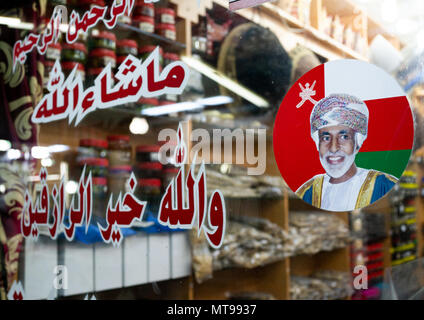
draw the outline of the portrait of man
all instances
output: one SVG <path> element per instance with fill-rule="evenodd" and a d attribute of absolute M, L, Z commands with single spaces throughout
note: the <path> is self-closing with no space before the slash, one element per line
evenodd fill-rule
<path fill-rule="evenodd" d="M 322 209 L 334 211 L 349 211 L 369 205 L 385 195 L 394 185 L 398 179 L 386 173 L 371 169 L 358 168 L 355 163 L 355 158 L 367 137 L 368 132 L 369 112 L 367 105 L 356 97 L 346 94 L 332 94 L 320 100 L 314 107 L 310 116 L 310 134 L 317 147 L 319 159 L 325 173 L 316 175 L 299 187 L 296 194 L 306 202 Z"/>

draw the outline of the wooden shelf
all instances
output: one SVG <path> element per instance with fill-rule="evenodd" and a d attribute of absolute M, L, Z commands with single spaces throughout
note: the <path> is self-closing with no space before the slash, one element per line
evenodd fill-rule
<path fill-rule="evenodd" d="M 355 51 L 325 34 L 317 30 L 310 25 L 302 22 L 274 4 L 270 3 L 264 3 L 259 7 L 242 9 L 237 11 L 238 14 L 249 20 L 273 31 L 287 50 L 294 48 L 296 44 L 301 44 L 313 51 L 329 60 L 333 60 L 343 58 L 351 58 L 361 60 L 368 60 L 368 58 L 361 55 Z M 221 6 L 228 7 L 227 1 L 223 0 L 214 0 L 215 3 Z"/>
<path fill-rule="evenodd" d="M 153 41 L 165 44 L 170 47 L 176 49 L 174 50 L 180 51 L 186 49 L 186 44 L 176 41 L 167 38 L 156 34 L 154 33 L 146 32 L 134 26 L 122 23 L 117 23 L 117 30 L 120 31 L 132 32 L 132 33 L 137 35 L 140 37 L 147 38 L 153 40 Z"/>

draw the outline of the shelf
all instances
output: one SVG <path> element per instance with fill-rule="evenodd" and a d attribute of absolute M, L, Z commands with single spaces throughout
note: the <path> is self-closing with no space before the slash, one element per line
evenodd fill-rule
<path fill-rule="evenodd" d="M 162 36 L 156 34 L 143 31 L 140 29 L 136 27 L 127 24 L 121 23 L 117 23 L 117 30 L 119 31 L 123 31 L 132 32 L 136 34 L 141 37 L 145 37 L 168 45 L 176 50 L 180 51 L 186 49 L 186 45 L 183 43 L 177 41 L 171 40 Z"/>
<path fill-rule="evenodd" d="M 286 49 L 291 50 L 297 43 L 301 44 L 320 55 L 330 60 L 342 58 L 350 58 L 368 61 L 367 57 L 363 56 L 345 45 L 337 41 L 326 34 L 317 30 L 308 24 L 305 24 L 282 9 L 271 3 L 263 3 L 260 7 L 241 9 L 236 12 L 245 18 L 266 28 L 270 28 L 275 33 L 282 43 L 289 43 Z M 221 6 L 228 7 L 225 0 L 214 0 L 214 2 Z M 275 19 L 271 20 L 257 12 L 261 10 Z"/>

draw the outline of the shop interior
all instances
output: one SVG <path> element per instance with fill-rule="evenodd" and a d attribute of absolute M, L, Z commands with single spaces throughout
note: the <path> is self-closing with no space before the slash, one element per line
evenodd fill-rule
<path fill-rule="evenodd" d="M 0 127 L 0 240 L 2 244 L 0 259 L 0 298 L 5 300 L 14 280 L 22 283 L 25 299 L 103 299 L 344 300 L 421 299 L 420 290 L 424 285 L 423 263 L 424 245 L 424 146 L 422 130 L 424 116 L 423 33 L 420 29 L 424 6 L 421 1 L 369 0 L 278 0 L 230 12 L 227 0 L 163 0 L 153 3 L 135 0 L 133 11 L 120 17 L 115 28 L 109 29 L 102 23 L 79 35 L 76 42 L 68 44 L 62 33 L 58 42 L 49 46 L 44 56 L 34 52 L 22 67 L 12 70 L 10 51 L 14 42 L 25 37 L 28 31 L 46 29 L 55 6 L 63 5 L 82 14 L 94 6 L 112 5 L 109 0 L 49 0 L 45 1 L 17 1 L 18 7 L 0 9 L 0 46 L 2 58 L 7 57 L 9 64 L 0 62 L 2 117 L 7 125 Z M 322 63 L 337 59 L 354 59 L 373 63 L 394 77 L 405 91 L 414 114 L 415 136 L 410 161 L 399 182 L 388 195 L 366 208 L 349 212 L 327 212 L 308 205 L 298 198 L 282 179 L 273 154 L 273 128 L 275 116 L 286 92 L 302 75 Z M 183 61 L 190 69 L 190 76 L 183 94 L 166 94 L 91 112 L 77 125 L 67 119 L 32 125 L 30 118 L 34 107 L 48 91 L 49 76 L 58 58 L 65 76 L 74 70 L 83 77 L 85 86 L 90 86 L 110 61 L 115 73 L 128 54 L 144 59 L 158 47 L 162 68 L 175 61 Z M 205 164 L 208 198 L 214 189 L 220 189 L 225 199 L 227 226 L 224 241 L 220 249 L 213 249 L 196 230 L 171 229 L 158 223 L 157 214 L 161 198 L 170 182 L 179 173 L 173 158 L 176 141 L 161 136 L 165 130 L 177 131 L 181 122 L 189 158 L 186 170 L 194 160 L 190 150 L 200 146 L 188 138 L 200 128 L 212 138 L 217 129 L 235 132 L 245 138 L 251 129 L 254 142 L 253 159 L 260 151 L 260 144 L 265 143 L 266 161 L 264 174 L 248 175 L 247 169 L 259 165 L 247 157 L 248 151 L 234 139 L 199 156 L 220 161 Z M 53 241 L 48 230 L 40 227 L 38 239 L 23 238 L 18 231 L 26 189 L 34 198 L 41 197 L 40 169 L 47 168 L 49 190 L 63 182 L 67 204 L 78 193 L 79 181 L 84 167 L 92 173 L 94 205 L 90 228 L 79 227 L 71 241 L 60 235 Z M 149 202 L 142 221 L 127 229 L 119 246 L 104 243 L 93 226 L 105 224 L 109 195 L 127 191 L 132 171 L 137 179 L 136 196 Z M 360 266 L 366 265 L 368 274 L 368 288 L 356 290 L 352 284 Z M 57 265 L 66 266 L 67 287 L 57 290 L 52 287 Z M 164 165 L 159 162 L 161 146 L 173 146 L 167 154 L 170 163 Z M 22 92 L 8 91 L 9 87 L 24 88 Z M 30 103 L 17 99 L 29 95 Z"/>

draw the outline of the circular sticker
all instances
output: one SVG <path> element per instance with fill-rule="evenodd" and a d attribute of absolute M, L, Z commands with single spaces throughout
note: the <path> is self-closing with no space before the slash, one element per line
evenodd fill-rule
<path fill-rule="evenodd" d="M 399 84 L 388 74 L 376 66 L 362 61 L 345 59 L 328 62 L 314 68 L 304 75 L 291 87 L 281 104 L 275 120 L 273 135 L 274 153 L 280 173 L 290 188 L 304 201 L 318 208 L 331 211 L 349 211 L 365 207 L 383 197 L 396 183 L 405 169 L 409 160 L 413 143 L 414 130 L 412 113 L 406 96 Z"/>

